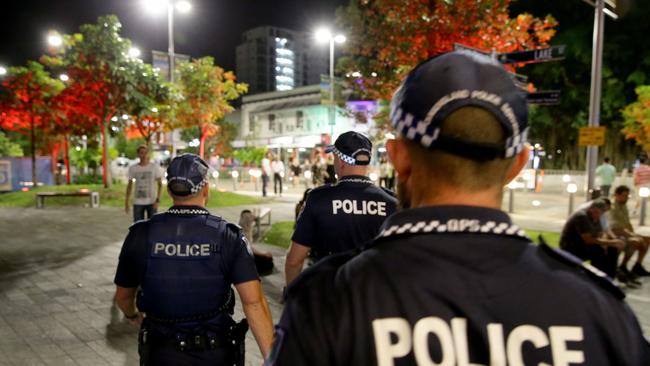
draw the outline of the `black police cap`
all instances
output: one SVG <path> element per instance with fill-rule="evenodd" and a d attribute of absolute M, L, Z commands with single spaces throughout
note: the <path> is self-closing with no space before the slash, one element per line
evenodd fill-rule
<path fill-rule="evenodd" d="M 348 165 L 368 165 L 370 162 L 372 147 L 372 143 L 367 137 L 360 133 L 353 131 L 349 131 L 340 135 L 335 142 L 334 145 L 330 145 L 324 150 L 328 153 L 333 153 Z"/>
<path fill-rule="evenodd" d="M 174 158 L 167 169 L 167 174 L 168 188 L 173 195 L 180 196 L 187 196 L 195 194 L 201 190 L 208 182 L 208 175 L 209 167 L 207 163 L 197 155 L 191 154 L 183 154 Z"/>
<path fill-rule="evenodd" d="M 403 137 L 419 143 L 429 149 L 438 149 L 474 160 L 487 160 L 513 157 L 522 150 L 527 139 L 528 123 L 528 108 L 524 91 L 517 87 L 511 75 L 496 61 L 479 53 L 467 51 L 455 51 L 438 56 L 423 62 L 411 71 L 395 94 L 391 103 L 391 118 L 393 126 Z M 479 144 L 440 134 L 441 123 L 452 113 L 465 106 L 472 106 L 484 109 L 493 114 L 503 127 L 506 135 L 506 144 Z"/>

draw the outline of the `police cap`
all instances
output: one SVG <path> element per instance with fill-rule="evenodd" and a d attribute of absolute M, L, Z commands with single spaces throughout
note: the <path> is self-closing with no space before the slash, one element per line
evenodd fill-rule
<path fill-rule="evenodd" d="M 372 143 L 367 137 L 360 133 L 353 131 L 349 131 L 340 135 L 336 140 L 334 144 L 327 147 L 325 151 L 328 153 L 333 153 L 348 165 L 367 165 L 370 163 L 370 159 L 372 147 Z"/>
<path fill-rule="evenodd" d="M 167 174 L 168 188 L 173 195 L 178 196 L 187 196 L 195 194 L 201 190 L 204 185 L 208 183 L 208 177 L 209 165 L 197 155 L 187 153 L 180 155 L 174 158 L 167 169 Z"/>
<path fill-rule="evenodd" d="M 473 160 L 488 160 L 513 157 L 522 150 L 527 138 L 528 122 L 528 111 L 525 92 L 516 86 L 512 76 L 496 61 L 479 53 L 467 51 L 454 51 L 424 61 L 411 71 L 395 94 L 391 103 L 391 121 L 396 130 L 405 138 L 419 143 L 429 149 L 438 149 Z M 491 113 L 502 126 L 506 137 L 505 144 L 490 144 L 471 142 L 450 136 L 441 134 L 441 124 L 451 113 L 465 106 L 479 107 Z"/>

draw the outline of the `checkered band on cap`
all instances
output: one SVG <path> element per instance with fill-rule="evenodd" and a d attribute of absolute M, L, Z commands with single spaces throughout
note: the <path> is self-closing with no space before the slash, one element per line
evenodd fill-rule
<path fill-rule="evenodd" d="M 435 57 L 421 63 L 410 72 L 392 99 L 390 117 L 393 127 L 405 138 L 419 143 L 429 149 L 439 149 L 468 158 L 478 160 L 487 160 L 500 157 L 511 158 L 523 150 L 527 138 L 528 126 L 528 110 L 524 91 L 516 85 L 511 75 L 496 61 L 484 55 L 463 51 L 455 51 Z M 464 107 L 474 107 L 483 109 L 492 114 L 504 130 L 506 139 L 504 145 L 468 141 L 441 133 L 442 124 L 451 114 Z"/>
<path fill-rule="evenodd" d="M 335 147 L 332 148 L 332 153 L 333 153 L 337 156 L 348 165 L 355 165 L 356 159 L 343 153 L 340 151 Z"/>
<path fill-rule="evenodd" d="M 208 182 L 207 175 L 203 178 L 203 180 L 197 184 L 194 183 L 189 179 L 185 177 L 174 177 L 168 180 L 168 185 L 172 182 L 177 181 L 181 181 L 185 182 L 191 187 L 190 190 L 190 195 L 193 195 L 199 192 Z"/>
<path fill-rule="evenodd" d="M 418 120 L 413 114 L 406 112 L 400 107 L 391 111 L 391 118 L 393 126 L 397 132 L 408 139 L 418 142 L 426 148 L 432 148 L 434 143 L 438 139 L 440 132 L 440 128 L 430 121 L 424 120 Z M 505 152 L 504 155 L 505 158 L 510 158 L 521 152 L 527 142 L 528 128 L 525 129 L 517 134 L 507 138 L 504 147 Z M 518 125 L 513 123 L 513 130 L 518 131 Z"/>

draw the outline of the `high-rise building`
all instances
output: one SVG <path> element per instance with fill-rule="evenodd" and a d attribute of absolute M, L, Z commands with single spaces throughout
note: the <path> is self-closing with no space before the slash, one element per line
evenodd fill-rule
<path fill-rule="evenodd" d="M 243 33 L 242 42 L 236 49 L 236 73 L 238 80 L 249 84 L 249 94 L 273 91 L 290 90 L 297 87 L 308 85 L 320 84 L 320 74 L 327 74 L 328 56 L 326 47 L 314 43 L 308 33 L 295 31 L 283 28 L 265 26 L 252 29 Z"/>

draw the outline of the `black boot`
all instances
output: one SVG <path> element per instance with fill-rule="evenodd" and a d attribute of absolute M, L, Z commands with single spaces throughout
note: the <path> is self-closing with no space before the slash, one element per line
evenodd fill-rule
<path fill-rule="evenodd" d="M 635 274 L 640 277 L 650 276 L 650 272 L 647 271 L 640 263 L 636 263 L 633 267 L 631 272 Z"/>

